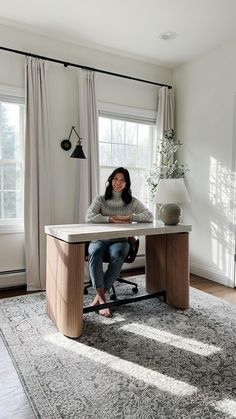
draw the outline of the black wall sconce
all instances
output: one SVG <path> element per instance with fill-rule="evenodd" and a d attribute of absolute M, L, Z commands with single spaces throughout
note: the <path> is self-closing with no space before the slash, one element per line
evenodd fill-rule
<path fill-rule="evenodd" d="M 73 127 L 72 125 L 68 139 L 66 139 L 62 140 L 61 145 L 62 149 L 66 151 L 70 150 L 72 146 L 72 145 L 70 140 L 73 130 L 78 138 L 77 144 L 75 148 L 70 157 L 83 159 L 87 159 L 86 158 L 82 149 L 82 147 L 81 143 L 82 139 L 77 132 L 74 125 Z"/>

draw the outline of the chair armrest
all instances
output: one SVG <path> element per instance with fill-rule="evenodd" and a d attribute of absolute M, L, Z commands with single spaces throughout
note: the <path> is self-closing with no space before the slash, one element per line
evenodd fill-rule
<path fill-rule="evenodd" d="M 130 246 L 129 254 L 127 256 L 125 260 L 125 263 L 132 263 L 135 259 L 138 251 L 139 245 L 139 238 L 137 237 L 128 237 L 128 242 Z"/>
<path fill-rule="evenodd" d="M 85 261 L 88 261 L 88 251 L 89 243 L 91 242 L 85 242 Z"/>

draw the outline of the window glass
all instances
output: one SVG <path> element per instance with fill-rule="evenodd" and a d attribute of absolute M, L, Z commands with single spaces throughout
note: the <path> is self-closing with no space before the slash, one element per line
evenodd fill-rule
<path fill-rule="evenodd" d="M 115 143 L 124 143 L 124 121 L 116 120 L 112 120 L 112 142 Z"/>
<path fill-rule="evenodd" d="M 154 126 L 136 122 L 132 122 L 103 116 L 99 118 L 99 140 L 100 162 L 100 193 L 104 194 L 106 183 L 108 177 L 116 167 L 122 166 L 128 169 L 131 177 L 131 184 L 132 194 L 148 206 L 150 203 L 150 195 L 146 180 L 152 165 L 152 155 L 154 136 Z"/>
<path fill-rule="evenodd" d="M 136 145 L 137 143 L 137 132 L 138 124 L 129 122 L 126 122 L 125 127 L 125 140 L 126 144 L 131 144 Z"/>
<path fill-rule="evenodd" d="M 111 140 L 111 120 L 109 119 L 100 117 L 99 120 L 99 131 L 100 141 L 105 142 L 110 142 Z"/>
<path fill-rule="evenodd" d="M 111 145 L 110 143 L 106 143 L 100 142 L 99 146 L 100 164 L 103 165 L 109 165 L 111 160 Z"/>
<path fill-rule="evenodd" d="M 138 130 L 138 147 L 139 151 L 138 156 L 138 161 L 137 163 L 138 167 L 145 169 L 145 168 L 150 167 L 150 162 L 152 158 L 153 144 L 148 148 L 147 147 L 147 143 L 149 142 L 149 138 L 153 135 L 153 127 L 148 125 L 139 125 Z"/>
<path fill-rule="evenodd" d="M 124 145 L 122 144 L 123 145 L 116 144 L 112 144 L 112 157 L 111 162 L 112 166 L 116 166 L 115 167 L 119 166 L 123 166 L 124 162 Z"/>
<path fill-rule="evenodd" d="M 6 220 L 13 221 L 22 222 L 23 218 L 23 142 L 24 120 L 24 105 L 19 103 L 13 103 L 0 101 L 0 224 Z"/>
<path fill-rule="evenodd" d="M 106 182 L 112 171 L 112 170 L 109 166 L 109 168 L 101 166 L 100 167 L 100 179 L 99 186 L 100 194 L 104 194 L 106 186 Z"/>

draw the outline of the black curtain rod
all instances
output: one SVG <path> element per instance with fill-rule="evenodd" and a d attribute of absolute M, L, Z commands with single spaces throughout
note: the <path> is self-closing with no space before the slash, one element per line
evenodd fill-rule
<path fill-rule="evenodd" d="M 168 89 L 172 89 L 172 86 L 155 82 L 147 80 L 145 80 L 133 77 L 121 74 L 98 69 L 91 67 L 85 66 L 78 64 L 64 61 L 48 57 L 42 56 L 36 54 L 30 53 L 23 51 L 12 49 L 5 47 L 0 46 L 0 50 L 2 50 L 18 54 L 32 57 L 41 59 L 52 62 L 58 63 L 63 65 L 66 67 L 68 66 L 75 67 L 87 70 L 90 70 L 99 73 L 105 74 L 122 78 L 141 82 L 159 86 L 163 87 L 168 87 Z"/>

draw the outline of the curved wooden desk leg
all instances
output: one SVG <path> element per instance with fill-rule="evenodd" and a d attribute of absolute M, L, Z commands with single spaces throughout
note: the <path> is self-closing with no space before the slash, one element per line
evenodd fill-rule
<path fill-rule="evenodd" d="M 169 305 L 186 310 L 189 306 L 189 256 L 188 233 L 176 233 L 174 234 L 154 235 L 146 236 L 146 286 L 147 292 L 152 293 L 164 290 L 166 293 L 166 300 Z"/>
<path fill-rule="evenodd" d="M 167 235 L 167 282 L 166 293 L 167 303 L 172 306 L 182 309 L 186 309 L 189 308 L 189 233 L 179 233 L 177 234 L 171 234 Z"/>
<path fill-rule="evenodd" d="M 166 235 L 164 234 L 162 235 L 152 235 L 146 236 L 145 241 L 146 266 L 145 270 L 146 274 L 146 289 L 148 293 L 154 293 L 160 291 L 166 290 Z"/>
<path fill-rule="evenodd" d="M 46 283 L 47 311 L 48 315 L 55 324 L 60 332 L 69 337 L 74 338 L 81 336 L 83 327 L 83 299 L 84 277 L 84 244 L 72 243 L 67 243 L 55 238 L 51 236 L 47 236 L 47 268 Z"/>

